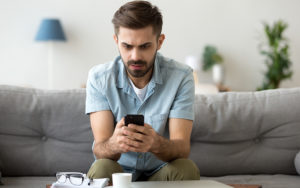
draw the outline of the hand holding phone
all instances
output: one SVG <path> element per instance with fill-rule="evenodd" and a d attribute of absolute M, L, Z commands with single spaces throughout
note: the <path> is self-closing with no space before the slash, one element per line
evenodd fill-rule
<path fill-rule="evenodd" d="M 144 125 L 144 116 L 139 114 L 129 114 L 125 116 L 125 126 L 128 126 L 128 124 L 134 124 L 142 126 Z"/>

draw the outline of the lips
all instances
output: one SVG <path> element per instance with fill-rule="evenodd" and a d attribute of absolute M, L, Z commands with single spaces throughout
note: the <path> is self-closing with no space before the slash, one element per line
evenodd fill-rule
<path fill-rule="evenodd" d="M 141 70 L 143 67 L 143 65 L 136 64 L 133 64 L 129 66 L 134 70 Z"/>

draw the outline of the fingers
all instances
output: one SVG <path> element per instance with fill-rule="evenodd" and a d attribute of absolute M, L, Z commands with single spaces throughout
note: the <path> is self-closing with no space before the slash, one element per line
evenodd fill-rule
<path fill-rule="evenodd" d="M 142 142 L 134 140 L 127 139 L 125 142 L 124 149 L 129 150 L 127 151 L 138 152 L 148 152 L 150 148 L 151 147 L 146 144 Z"/>
<path fill-rule="evenodd" d="M 155 132 L 153 128 L 149 125 L 148 124 L 144 124 L 144 126 L 141 126 L 133 124 L 129 124 L 127 128 L 127 126 L 125 126 L 124 118 L 122 118 L 117 124 L 116 126 L 115 133 L 116 138 L 118 147 L 121 152 L 121 153 L 130 152 L 128 151 L 135 152 L 148 152 L 150 149 L 153 143 L 153 137 Z"/>
<path fill-rule="evenodd" d="M 149 133 L 149 130 L 153 129 L 152 128 L 150 125 L 146 124 L 144 124 L 144 126 L 137 125 L 133 124 L 130 124 L 129 123 L 128 128 L 135 130 L 137 132 L 139 132 L 143 134 L 148 135 L 147 133 Z"/>
<path fill-rule="evenodd" d="M 137 140 L 133 140 L 133 139 L 126 135 L 120 134 L 122 135 L 119 135 L 117 139 L 117 143 L 118 147 L 121 152 L 121 153 L 125 153 L 130 151 L 134 151 L 136 150 L 132 148 L 141 147 Z"/>
<path fill-rule="evenodd" d="M 144 135 L 139 132 L 133 131 L 127 130 L 129 129 L 124 129 L 123 132 L 124 135 L 128 136 L 129 139 L 133 140 L 137 140 L 142 141 L 144 136 Z"/>
<path fill-rule="evenodd" d="M 124 137 L 126 137 L 123 133 L 123 128 L 121 127 L 125 127 L 124 124 L 124 118 L 122 118 L 116 125 L 114 132 L 111 138 L 112 147 L 117 151 L 120 153 L 124 153 L 129 151 L 126 146 L 126 143 L 124 143 Z"/>
<path fill-rule="evenodd" d="M 142 146 L 145 145 L 141 142 L 136 140 L 132 140 L 132 139 L 126 136 L 122 136 L 121 138 L 120 136 L 120 144 L 119 146 L 122 152 L 130 152 L 128 151 L 137 152 L 147 152 L 145 151 L 146 147 Z"/>

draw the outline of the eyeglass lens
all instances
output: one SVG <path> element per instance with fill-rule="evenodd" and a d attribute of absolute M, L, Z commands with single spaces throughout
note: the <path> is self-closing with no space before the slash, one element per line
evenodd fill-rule
<path fill-rule="evenodd" d="M 56 174 L 57 181 L 61 183 L 65 183 L 67 180 L 68 177 L 70 182 L 70 183 L 74 185 L 81 185 L 83 183 L 84 179 L 83 175 L 81 174 L 69 174 L 69 175 L 61 173 L 57 173 L 59 174 Z"/>
<path fill-rule="evenodd" d="M 63 183 L 65 183 L 67 178 L 65 174 L 57 174 L 56 177 L 58 182 Z"/>
<path fill-rule="evenodd" d="M 75 174 L 74 175 L 70 175 L 69 180 L 70 178 L 70 182 L 74 185 L 81 185 L 82 184 L 84 179 L 83 176 L 78 174 L 79 175 Z"/>

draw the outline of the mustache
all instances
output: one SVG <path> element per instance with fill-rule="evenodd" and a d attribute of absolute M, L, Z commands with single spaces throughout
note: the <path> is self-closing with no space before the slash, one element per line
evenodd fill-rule
<path fill-rule="evenodd" d="M 133 65 L 145 65 L 148 63 L 146 61 L 140 60 L 136 61 L 132 60 L 129 60 L 127 63 L 128 66 Z"/>

